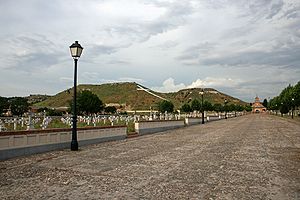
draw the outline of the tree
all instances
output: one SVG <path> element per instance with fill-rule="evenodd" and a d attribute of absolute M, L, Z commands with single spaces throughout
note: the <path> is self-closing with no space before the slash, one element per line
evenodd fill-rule
<path fill-rule="evenodd" d="M 223 112 L 224 110 L 223 106 L 219 103 L 215 104 L 214 103 L 213 109 L 214 111 L 219 112 Z"/>
<path fill-rule="evenodd" d="M 15 115 L 21 116 L 22 115 L 26 112 L 28 112 L 29 106 L 28 101 L 27 103 L 27 99 L 20 97 L 16 97 L 12 99 L 11 100 L 10 105 L 12 114 Z"/>
<path fill-rule="evenodd" d="M 97 113 L 103 110 L 104 106 L 102 101 L 98 98 L 98 96 L 90 91 L 86 90 L 84 90 L 78 94 L 77 103 L 78 112 L 81 114 L 88 114 Z"/>
<path fill-rule="evenodd" d="M 180 110 L 183 112 L 186 112 L 187 113 L 192 111 L 191 106 L 189 104 L 185 103 L 181 108 Z"/>
<path fill-rule="evenodd" d="M 236 111 L 236 107 L 235 104 L 229 104 L 227 107 L 227 111 L 232 112 L 232 111 Z"/>
<path fill-rule="evenodd" d="M 7 98 L 3 97 L 0 97 L 0 117 L 6 108 L 7 109 L 9 107 Z"/>
<path fill-rule="evenodd" d="M 63 112 L 58 110 L 52 109 L 47 109 L 46 111 L 46 115 L 49 116 L 62 116 L 63 114 Z"/>
<path fill-rule="evenodd" d="M 252 111 L 252 106 L 251 105 L 247 105 L 243 108 L 248 112 Z"/>
<path fill-rule="evenodd" d="M 272 110 L 279 110 L 279 105 L 280 103 L 278 95 L 277 97 L 272 98 L 269 102 L 269 109 Z"/>
<path fill-rule="evenodd" d="M 282 104 L 280 108 L 280 112 L 283 114 L 285 114 L 289 112 L 289 108 L 287 104 Z"/>
<path fill-rule="evenodd" d="M 104 112 L 107 113 L 113 114 L 116 113 L 117 110 L 116 107 L 112 106 L 108 106 L 104 108 Z"/>
<path fill-rule="evenodd" d="M 191 107 L 192 111 L 200 111 L 201 107 L 201 103 L 196 99 L 193 99 L 191 103 Z"/>
<path fill-rule="evenodd" d="M 160 102 L 159 102 L 158 106 L 158 110 L 163 113 L 167 111 L 168 112 L 173 112 L 174 108 L 174 106 L 172 102 L 170 101 L 165 100 Z"/>
<path fill-rule="evenodd" d="M 284 110 L 286 109 L 290 110 L 291 109 L 293 105 L 292 106 L 293 91 L 293 87 L 290 85 L 287 86 L 289 87 L 284 88 L 280 94 L 279 97 L 281 104 L 284 105 L 285 108 L 282 110 L 286 111 Z"/>
<path fill-rule="evenodd" d="M 236 111 L 240 112 L 244 110 L 244 107 L 241 105 L 235 105 L 235 111 Z"/>
<path fill-rule="evenodd" d="M 289 112 L 289 110 L 293 109 L 296 107 L 300 106 L 300 81 L 294 86 L 289 85 L 285 88 L 284 88 L 278 96 L 276 96 L 270 100 L 269 105 L 269 109 L 274 110 L 280 110 L 281 113 L 284 114 Z"/>
<path fill-rule="evenodd" d="M 268 107 L 268 103 L 267 99 L 264 99 L 262 104 L 266 109 Z"/>
<path fill-rule="evenodd" d="M 207 101 L 204 101 L 203 106 L 203 110 L 206 111 L 212 111 L 213 109 L 213 107 L 211 103 Z"/>
<path fill-rule="evenodd" d="M 297 107 L 300 106 L 300 81 L 294 86 L 293 91 L 294 105 L 295 106 Z"/>

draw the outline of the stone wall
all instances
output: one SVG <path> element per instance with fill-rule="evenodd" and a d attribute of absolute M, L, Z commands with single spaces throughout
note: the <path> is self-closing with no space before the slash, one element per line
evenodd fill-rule
<path fill-rule="evenodd" d="M 0 160 L 7 159 L 19 156 L 27 155 L 61 149 L 70 148 L 71 138 L 71 133 L 72 129 L 48 129 L 44 130 L 31 130 L 27 131 L 5 132 L 0 133 Z M 78 128 L 77 132 L 79 147 L 83 145 L 92 144 L 101 142 L 106 141 L 122 139 L 126 138 L 127 132 L 127 126 L 113 126 L 111 127 L 100 127 Z"/>

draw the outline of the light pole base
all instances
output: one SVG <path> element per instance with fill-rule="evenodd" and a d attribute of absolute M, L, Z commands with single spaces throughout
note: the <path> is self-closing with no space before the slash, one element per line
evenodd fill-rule
<path fill-rule="evenodd" d="M 71 143 L 71 151 L 78 151 L 78 142 L 74 140 L 72 140 Z"/>

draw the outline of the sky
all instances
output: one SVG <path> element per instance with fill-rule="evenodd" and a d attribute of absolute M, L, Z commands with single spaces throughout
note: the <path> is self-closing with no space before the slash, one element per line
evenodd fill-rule
<path fill-rule="evenodd" d="M 0 96 L 26 96 L 30 94 L 55 94 L 73 86 L 74 64 L 68 47 L 77 39 L 84 49 L 78 64 L 78 84 L 100 84 L 112 82 L 136 82 L 156 91 L 167 92 L 177 91 L 185 88 L 202 87 L 215 89 L 248 102 L 252 102 L 257 94 L 262 99 L 276 96 L 289 84 L 295 85 L 300 79 L 300 0 L 142 0 L 54 0 L 50 1 L 36 0 L 0 0 L 0 41 Z"/>

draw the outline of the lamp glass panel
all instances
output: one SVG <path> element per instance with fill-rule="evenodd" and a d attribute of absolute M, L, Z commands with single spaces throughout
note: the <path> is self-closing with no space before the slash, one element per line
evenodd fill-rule
<path fill-rule="evenodd" d="M 77 57 L 80 57 L 82 53 L 83 48 L 82 50 L 82 48 L 77 48 Z"/>
<path fill-rule="evenodd" d="M 70 49 L 72 57 L 77 57 L 77 48 L 76 47 L 74 48 L 75 47 L 71 48 Z"/>

